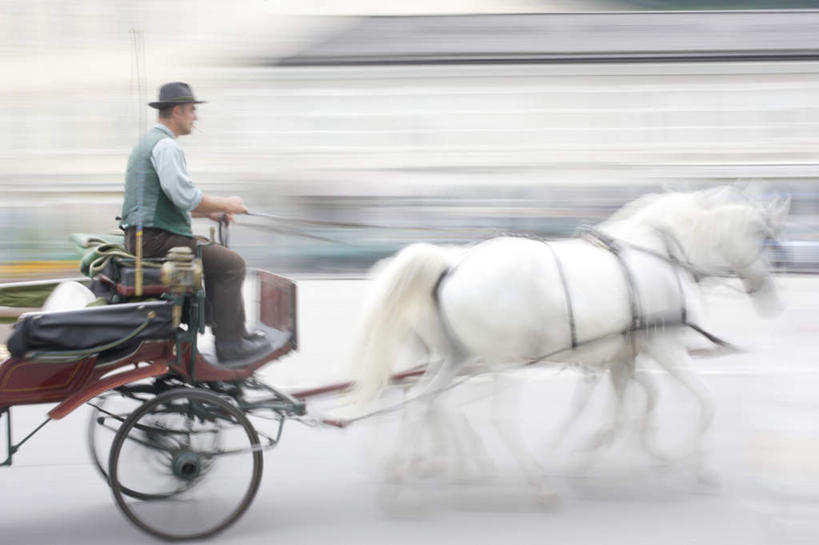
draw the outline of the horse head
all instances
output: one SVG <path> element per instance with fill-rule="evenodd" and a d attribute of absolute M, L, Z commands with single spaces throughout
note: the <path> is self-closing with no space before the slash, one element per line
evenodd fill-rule
<path fill-rule="evenodd" d="M 667 248 L 670 254 L 699 277 L 716 277 L 737 276 L 760 311 L 767 312 L 780 308 L 770 273 L 765 247 L 775 242 L 789 209 L 790 198 L 764 198 L 751 194 L 749 189 L 733 185 L 689 193 L 671 193 L 646 195 L 626 206 L 609 220 L 624 225 L 640 226 L 650 233 L 659 233 L 673 241 L 672 248 Z"/>
<path fill-rule="evenodd" d="M 760 312 L 769 313 L 781 308 L 771 276 L 766 247 L 777 240 L 780 229 L 788 213 L 790 205 L 790 197 L 778 197 L 762 200 L 750 197 L 745 193 L 730 188 L 726 190 L 700 192 L 701 208 L 691 225 L 688 241 L 692 264 L 707 275 L 718 276 L 734 275 L 738 277 Z"/>

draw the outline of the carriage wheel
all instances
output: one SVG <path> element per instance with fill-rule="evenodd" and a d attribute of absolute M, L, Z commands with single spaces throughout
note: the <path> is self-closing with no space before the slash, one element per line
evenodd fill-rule
<path fill-rule="evenodd" d="M 107 482 L 108 478 L 108 459 L 110 452 L 110 448 L 116 433 L 126 419 L 144 400 L 133 399 L 113 393 L 108 393 L 97 398 L 90 402 L 92 409 L 87 430 L 87 436 L 89 451 L 95 467 Z"/>
<path fill-rule="evenodd" d="M 237 520 L 252 502 L 260 482 L 263 464 L 262 452 L 256 431 L 243 412 L 220 396 L 209 391 L 189 388 L 181 388 L 166 392 L 145 403 L 128 417 L 117 432 L 113 441 L 108 464 L 110 485 L 118 506 L 131 521 L 146 532 L 167 540 L 199 539 L 218 533 Z"/>
<path fill-rule="evenodd" d="M 106 482 L 109 482 L 108 463 L 112 443 L 118 430 L 131 413 L 153 396 L 142 399 L 123 396 L 109 393 L 99 397 L 93 401 L 91 416 L 88 427 L 88 446 L 93 463 Z M 122 486 L 122 493 L 131 497 L 145 500 L 172 496 L 179 492 L 175 491 L 158 495 Z"/>

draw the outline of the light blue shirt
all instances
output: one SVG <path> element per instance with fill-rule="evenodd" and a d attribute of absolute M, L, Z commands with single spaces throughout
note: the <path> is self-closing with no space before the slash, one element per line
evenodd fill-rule
<path fill-rule="evenodd" d="M 164 138 L 155 145 L 152 151 L 151 162 L 158 176 L 162 190 L 175 206 L 190 213 L 200 204 L 203 195 L 201 190 L 195 187 L 187 171 L 186 159 L 183 151 L 177 142 L 174 133 L 163 124 L 159 123 L 154 126 L 169 135 L 171 138 Z"/>

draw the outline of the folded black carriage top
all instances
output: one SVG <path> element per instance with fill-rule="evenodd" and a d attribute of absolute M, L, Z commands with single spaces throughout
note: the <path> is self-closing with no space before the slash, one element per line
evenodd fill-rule
<path fill-rule="evenodd" d="M 27 313 L 20 317 L 8 341 L 8 350 L 14 357 L 21 358 L 30 352 L 46 351 L 50 353 L 62 351 L 103 351 L 113 344 L 129 343 L 149 339 L 171 338 L 175 332 L 172 316 L 173 304 L 167 301 L 155 301 L 119 304 L 65 311 Z"/>

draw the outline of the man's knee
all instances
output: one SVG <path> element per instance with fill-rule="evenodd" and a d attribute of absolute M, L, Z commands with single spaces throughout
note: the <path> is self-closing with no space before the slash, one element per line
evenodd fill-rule
<path fill-rule="evenodd" d="M 246 265 L 244 259 L 237 253 L 221 246 L 204 246 L 202 255 L 204 272 L 205 276 L 218 277 L 244 278 L 246 271 Z"/>
<path fill-rule="evenodd" d="M 229 262 L 228 270 L 233 274 L 242 278 L 244 278 L 246 271 L 246 264 L 243 258 L 238 254 L 234 252 L 230 252 L 233 254 Z"/>

